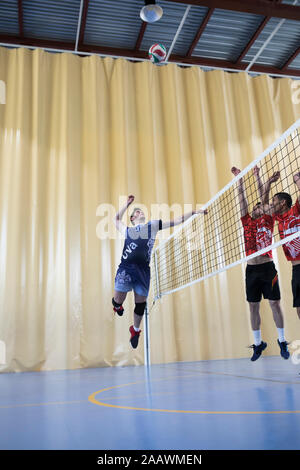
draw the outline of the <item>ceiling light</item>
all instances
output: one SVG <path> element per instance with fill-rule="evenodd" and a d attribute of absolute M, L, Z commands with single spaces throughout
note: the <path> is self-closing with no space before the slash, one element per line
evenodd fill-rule
<path fill-rule="evenodd" d="M 160 6 L 156 4 L 155 0 L 145 0 L 145 5 L 140 11 L 140 15 L 141 19 L 145 22 L 153 23 L 157 21 L 161 18 L 163 14 L 163 10 Z"/>

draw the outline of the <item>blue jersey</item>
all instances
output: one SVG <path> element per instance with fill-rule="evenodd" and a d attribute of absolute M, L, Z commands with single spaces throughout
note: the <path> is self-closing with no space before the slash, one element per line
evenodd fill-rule
<path fill-rule="evenodd" d="M 157 232 L 162 229 L 162 220 L 154 220 L 149 222 L 146 224 L 140 224 L 136 226 L 126 228 L 124 246 L 121 259 L 120 267 L 125 267 L 134 264 L 144 267 L 149 267 L 152 249 L 154 245 Z"/>

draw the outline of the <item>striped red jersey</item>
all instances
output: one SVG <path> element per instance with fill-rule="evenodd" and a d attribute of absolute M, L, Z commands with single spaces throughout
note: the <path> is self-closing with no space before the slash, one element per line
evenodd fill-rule
<path fill-rule="evenodd" d="M 281 240 L 282 239 L 300 230 L 300 205 L 298 199 L 294 206 L 282 215 L 274 214 L 273 218 L 278 221 L 278 228 Z M 299 237 L 283 245 L 283 249 L 287 260 L 291 261 L 300 260 L 300 232 Z"/>
<path fill-rule="evenodd" d="M 250 255 L 272 244 L 272 238 L 274 226 L 274 221 L 271 215 L 264 214 L 260 218 L 254 219 L 247 213 L 245 216 L 241 217 L 242 225 L 243 223 L 245 248 L 246 256 Z M 272 251 L 268 252 L 263 255 L 272 258 Z"/>

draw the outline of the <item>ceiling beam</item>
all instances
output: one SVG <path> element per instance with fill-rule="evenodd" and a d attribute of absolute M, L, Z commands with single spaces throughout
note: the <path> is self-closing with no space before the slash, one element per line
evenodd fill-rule
<path fill-rule="evenodd" d="M 269 75 L 276 74 L 280 75 L 281 74 L 286 75 L 290 77 L 300 77 L 300 70 L 298 69 L 289 69 L 285 71 L 283 71 L 280 69 L 276 67 L 260 65 L 255 65 L 251 67 L 251 72 L 254 72 L 265 73 Z"/>
<path fill-rule="evenodd" d="M 74 42 L 65 42 L 54 40 L 43 39 L 29 38 L 21 38 L 17 36 L 13 36 L 0 34 L 0 43 L 7 44 L 26 46 L 31 47 L 36 47 L 48 49 L 59 50 L 68 50 L 76 52 L 74 49 Z M 82 44 L 80 49 L 78 52 L 83 52 L 115 56 L 121 56 L 133 58 L 144 59 L 148 58 L 148 51 L 136 51 L 133 49 L 124 49 L 98 46 L 94 45 Z"/>
<path fill-rule="evenodd" d="M 78 49 L 79 38 L 80 32 L 81 27 L 82 17 L 83 8 L 84 0 L 81 0 L 80 3 L 79 13 L 77 25 L 76 39 L 75 44 L 75 51 L 79 50 Z"/>
<path fill-rule="evenodd" d="M 243 50 L 240 55 L 236 61 L 236 63 L 240 63 L 248 52 L 264 28 L 271 18 L 271 17 L 267 16 L 269 17 L 265 17 L 258 28 L 255 32 L 246 46 Z"/>
<path fill-rule="evenodd" d="M 224 60 L 218 59 L 212 59 L 204 57 L 198 57 L 194 56 L 190 57 L 181 56 L 173 54 L 170 58 L 168 62 L 184 63 L 192 65 L 196 65 L 200 66 L 216 68 L 229 69 L 239 71 L 246 71 L 248 63 L 242 64 L 244 63 L 239 64 Z M 300 69 L 292 70 L 294 69 L 289 69 L 283 73 L 281 69 L 274 67 L 270 66 L 256 65 L 254 64 L 251 69 L 251 72 L 265 73 L 270 75 L 274 74 L 279 75 L 286 75 L 291 76 L 300 77 Z"/>
<path fill-rule="evenodd" d="M 21 45 L 35 47 L 58 49 L 67 50 L 74 50 L 74 42 L 64 42 L 52 40 L 39 39 L 33 38 L 20 37 L 16 36 L 16 37 L 8 35 L 0 34 L 0 42 L 3 43 L 15 45 Z"/>
<path fill-rule="evenodd" d="M 188 5 L 185 10 L 185 12 L 178 27 L 172 42 L 167 53 L 167 55 L 165 61 L 167 63 L 170 56 L 182 29 L 187 18 L 191 7 L 192 6 Z"/>
<path fill-rule="evenodd" d="M 64 42 L 49 40 L 43 40 L 39 39 L 14 37 L 6 35 L 0 35 L 0 43 L 5 44 L 18 45 L 22 45 L 25 47 L 37 47 L 59 51 L 69 51 L 74 53 L 74 42 Z M 182 63 L 182 64 L 225 69 L 229 69 L 232 71 L 245 71 L 248 64 L 239 64 L 224 60 L 211 59 L 203 57 L 191 56 L 193 57 L 180 56 L 172 54 L 169 59 L 169 62 Z M 148 59 L 148 51 L 136 51 L 132 49 L 123 49 L 83 44 L 79 53 L 83 56 L 85 51 L 88 54 L 108 55 L 114 57 L 125 57 L 140 60 Z M 251 68 L 251 73 L 256 72 L 270 75 L 274 75 L 294 77 L 300 77 L 300 69 L 292 70 L 294 69 L 282 70 L 275 67 L 256 65 Z"/>
<path fill-rule="evenodd" d="M 88 10 L 89 4 L 89 0 L 84 0 L 82 11 L 81 21 L 79 37 L 78 44 L 78 49 L 83 44 L 84 40 L 84 36 L 86 24 Z"/>
<path fill-rule="evenodd" d="M 19 36 L 22 37 L 23 37 L 24 33 L 23 32 L 23 5 L 22 0 L 18 0 L 18 16 L 19 32 Z"/>
<path fill-rule="evenodd" d="M 288 59 L 281 68 L 282 71 L 286 71 L 289 66 L 299 54 L 300 52 L 300 47 L 298 47 L 295 51 Z"/>
<path fill-rule="evenodd" d="M 144 51 L 131 49 L 124 49 L 112 47 L 101 46 L 84 44 L 81 48 L 81 52 L 83 52 L 108 55 L 114 56 L 118 56 L 123 57 L 121 56 L 132 58 L 134 61 L 134 58 L 141 59 L 148 59 L 148 51 Z"/>
<path fill-rule="evenodd" d="M 273 38 L 277 33 L 286 20 L 285 19 L 281 19 L 275 28 L 268 37 L 259 49 L 255 55 L 250 62 L 250 63 L 247 64 L 246 70 L 249 71 L 257 61 L 257 60 L 261 55 Z"/>
<path fill-rule="evenodd" d="M 143 21 L 142 22 L 138 38 L 137 39 L 135 47 L 135 51 L 138 51 L 140 48 L 145 31 L 148 23 Z"/>
<path fill-rule="evenodd" d="M 188 52 L 187 53 L 187 57 L 190 57 L 204 31 L 206 27 L 208 22 L 214 11 L 214 8 L 209 8 L 197 32 L 192 43 L 189 48 Z"/>
<path fill-rule="evenodd" d="M 209 8 L 217 8 L 227 10 L 249 13 L 266 16 L 282 18 L 300 21 L 300 6 L 295 6 L 287 4 L 282 4 L 268 0 L 168 0 L 169 2 L 182 3 L 197 6 L 205 6 Z"/>

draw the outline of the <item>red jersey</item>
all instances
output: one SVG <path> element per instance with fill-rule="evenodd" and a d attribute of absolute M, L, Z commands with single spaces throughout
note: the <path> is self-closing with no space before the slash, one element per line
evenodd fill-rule
<path fill-rule="evenodd" d="M 272 244 L 272 238 L 274 226 L 274 221 L 271 215 L 265 214 L 258 218 L 254 220 L 248 213 L 244 216 L 240 218 L 242 222 L 244 230 L 244 236 L 246 256 L 250 255 Z M 272 251 L 267 252 L 263 255 L 272 258 Z"/>
<path fill-rule="evenodd" d="M 282 215 L 274 214 L 273 218 L 278 221 L 278 228 L 281 240 L 282 239 L 300 230 L 300 206 L 298 198 L 296 204 L 290 209 Z M 283 245 L 283 249 L 287 260 L 291 261 L 300 260 L 300 232 L 299 237 Z"/>

